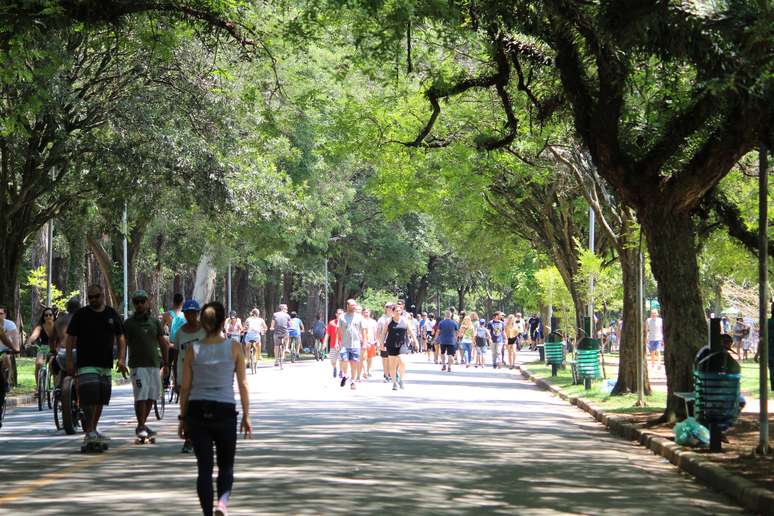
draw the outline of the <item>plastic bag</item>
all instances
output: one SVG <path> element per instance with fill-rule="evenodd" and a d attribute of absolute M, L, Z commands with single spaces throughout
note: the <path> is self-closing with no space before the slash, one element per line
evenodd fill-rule
<path fill-rule="evenodd" d="M 702 446 L 708 446 L 710 441 L 710 433 L 708 429 L 702 425 L 693 417 L 688 417 L 683 421 L 676 424 L 674 428 L 675 442 L 680 445 L 693 447 Z"/>

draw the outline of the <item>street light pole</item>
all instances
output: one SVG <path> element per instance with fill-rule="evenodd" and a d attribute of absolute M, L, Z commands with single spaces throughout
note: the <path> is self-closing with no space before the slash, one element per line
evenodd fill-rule
<path fill-rule="evenodd" d="M 591 319 L 591 335 L 586 336 L 590 338 L 595 334 L 594 329 L 595 325 L 594 318 L 594 279 L 593 274 L 590 274 L 589 281 L 588 317 Z M 595 213 L 592 207 L 589 207 L 589 249 L 593 254 L 595 251 Z"/>
<path fill-rule="evenodd" d="M 230 259 L 228 263 L 227 276 L 227 299 L 228 311 L 230 315 L 232 308 L 232 267 Z"/>
<path fill-rule="evenodd" d="M 768 358 L 771 351 L 768 347 L 768 315 L 767 311 L 768 301 L 768 167 L 768 150 L 764 141 L 762 141 L 759 151 L 759 291 L 759 354 L 760 376 L 759 380 L 760 396 L 760 408 L 759 412 L 760 422 L 760 430 L 758 451 L 764 455 L 768 453 L 769 445 L 768 398 L 768 380 L 767 376 Z"/>
<path fill-rule="evenodd" d="M 329 309 L 328 288 L 328 257 L 326 256 L 324 260 L 324 305 L 325 309 L 324 318 L 324 322 L 328 320 Z"/>
<path fill-rule="evenodd" d="M 125 319 L 128 318 L 128 242 L 127 238 L 128 230 L 128 225 L 127 202 L 125 202 L 122 225 L 123 237 L 123 315 Z"/>
<path fill-rule="evenodd" d="M 48 221 L 48 231 L 47 254 L 47 278 L 46 297 L 47 301 L 46 306 L 50 308 L 52 305 L 52 278 L 53 256 L 53 218 Z"/>

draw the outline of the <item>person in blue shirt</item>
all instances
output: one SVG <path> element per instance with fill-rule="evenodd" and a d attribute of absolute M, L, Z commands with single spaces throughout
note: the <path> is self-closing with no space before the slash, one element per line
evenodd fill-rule
<path fill-rule="evenodd" d="M 457 349 L 457 335 L 459 328 L 457 324 L 452 318 L 452 311 L 446 310 L 444 319 L 438 323 L 437 334 L 437 339 L 441 349 L 441 355 L 442 371 L 451 372 L 451 368 Z M 446 359 L 444 364 L 444 356 Z"/>
<path fill-rule="evenodd" d="M 504 332 L 505 325 L 502 319 L 502 313 L 498 311 L 499 312 L 495 312 L 494 317 L 487 326 L 491 334 L 492 352 L 493 368 L 503 367 L 500 361 L 505 339 Z"/>
<path fill-rule="evenodd" d="M 301 337 L 304 331 L 305 331 L 303 323 L 296 312 L 292 311 L 290 314 L 291 319 L 290 320 L 288 330 L 288 334 L 290 341 L 291 362 L 294 362 L 296 358 L 300 357 L 299 352 L 301 348 Z"/>

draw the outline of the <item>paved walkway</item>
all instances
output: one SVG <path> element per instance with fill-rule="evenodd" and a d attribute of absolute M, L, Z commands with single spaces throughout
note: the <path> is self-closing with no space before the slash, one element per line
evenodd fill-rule
<path fill-rule="evenodd" d="M 405 390 L 396 392 L 377 379 L 361 384 L 356 392 L 337 386 L 328 363 L 308 362 L 287 367 L 283 372 L 264 367 L 250 379 L 254 439 L 239 442 L 235 486 L 230 509 L 233 515 L 276 514 L 647 514 L 718 514 L 741 513 L 731 502 L 679 473 L 672 465 L 638 446 L 612 437 L 587 415 L 539 390 L 510 371 L 459 369 L 448 375 L 418 356 L 412 356 Z M 113 448 L 105 454 L 84 456 L 79 453 L 80 436 L 65 436 L 54 431 L 51 413 L 23 407 L 10 413 L 0 433 L 0 514 L 197 515 L 194 456 L 179 454 L 180 442 L 175 436 L 177 407 L 168 408 L 166 419 L 157 425 L 161 437 L 155 446 L 132 445 L 133 419 L 129 386 L 114 389 L 114 398 L 101 429 L 113 437 Z"/>

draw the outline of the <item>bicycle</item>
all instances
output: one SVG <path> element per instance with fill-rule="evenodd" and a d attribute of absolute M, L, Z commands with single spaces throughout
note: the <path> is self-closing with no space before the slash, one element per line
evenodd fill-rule
<path fill-rule="evenodd" d="M 13 354 L 13 351 L 8 349 L 0 351 L 0 373 L 2 376 L 2 381 L 0 381 L 0 429 L 2 426 L 6 412 L 7 395 L 10 391 L 11 379 L 11 371 L 7 368 L 2 367 L 3 357 L 5 353 Z"/>
<path fill-rule="evenodd" d="M 44 362 L 38 371 L 37 380 L 38 408 L 39 412 L 43 410 L 44 398 L 48 409 L 52 409 L 52 383 L 53 381 L 52 376 L 49 371 L 49 365 L 53 355 L 49 355 Z"/>
<path fill-rule="evenodd" d="M 80 408 L 77 395 L 77 379 L 73 376 L 66 376 L 63 380 L 59 395 L 55 396 L 54 405 L 54 417 L 57 428 L 64 428 L 66 435 L 73 435 L 83 426 L 83 422 L 88 415 Z M 59 418 L 61 415 L 61 427 Z"/>
<path fill-rule="evenodd" d="M 162 386 L 160 393 L 156 400 L 154 400 L 154 410 L 155 416 L 157 420 L 162 420 L 165 414 L 166 404 L 166 389 L 171 387 L 171 382 L 169 382 L 167 387 Z"/>
<path fill-rule="evenodd" d="M 254 343 L 250 342 L 250 349 L 248 359 L 248 364 L 252 374 L 256 374 L 257 372 L 256 347 L 255 349 Z"/>

